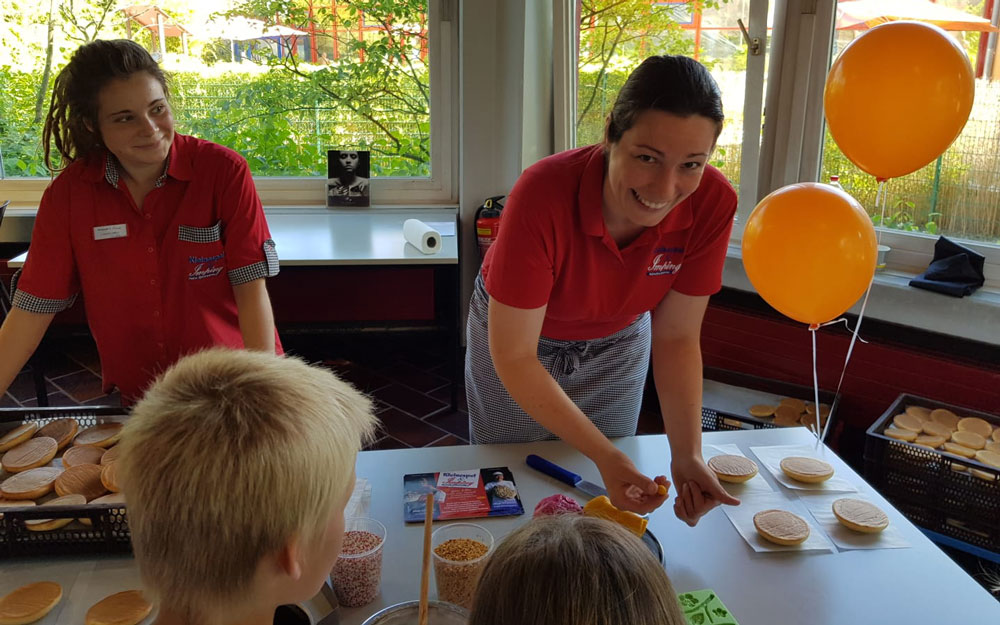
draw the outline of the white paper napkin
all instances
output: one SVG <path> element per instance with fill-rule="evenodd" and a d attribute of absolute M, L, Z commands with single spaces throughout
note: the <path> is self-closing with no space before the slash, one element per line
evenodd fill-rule
<path fill-rule="evenodd" d="M 835 500 L 846 497 L 863 500 L 879 507 L 884 508 L 861 493 L 847 494 L 801 494 L 800 499 L 831 540 L 842 550 L 863 549 L 881 549 L 906 548 L 912 545 L 905 539 L 899 529 L 891 523 L 886 529 L 879 533 L 869 534 L 853 531 L 839 522 L 832 511 L 832 505 Z"/>
<path fill-rule="evenodd" d="M 835 492 L 857 492 L 857 488 L 852 483 L 835 475 L 822 483 L 805 483 L 794 480 L 785 475 L 780 467 L 780 463 L 784 458 L 792 456 L 814 458 L 833 464 L 833 453 L 823 446 L 818 449 L 809 445 L 797 445 L 793 446 L 762 446 L 750 448 L 764 466 L 779 483 L 788 488 L 796 490 L 834 493 Z"/>
<path fill-rule="evenodd" d="M 790 551 L 813 552 L 831 552 L 835 549 L 824 533 L 800 503 L 788 499 L 781 493 L 773 492 L 758 494 L 744 498 L 739 506 L 721 506 L 727 516 L 739 533 L 756 552 Z M 753 523 L 753 518 L 756 513 L 769 509 L 779 509 L 791 512 L 802 518 L 809 525 L 810 533 L 806 541 L 798 545 L 781 545 L 768 541 L 759 535 Z"/>
<path fill-rule="evenodd" d="M 774 492 L 772 487 L 759 473 L 745 483 L 732 483 L 720 481 L 720 482 L 727 492 L 735 497 L 740 498 L 756 493 L 765 493 Z M 702 450 L 703 458 L 706 462 L 712 457 L 720 455 L 737 455 L 746 457 L 736 444 L 724 444 L 720 445 L 704 445 Z"/>

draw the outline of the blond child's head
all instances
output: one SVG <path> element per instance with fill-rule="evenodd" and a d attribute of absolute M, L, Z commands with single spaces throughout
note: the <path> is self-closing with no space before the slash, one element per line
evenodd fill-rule
<path fill-rule="evenodd" d="M 360 447 L 376 426 L 369 399 L 328 371 L 297 360 L 259 352 L 217 348 L 183 358 L 159 378 L 134 409 L 122 435 L 121 472 L 134 550 L 146 588 L 161 605 L 185 620 L 220 623 L 261 601 L 288 603 L 305 600 L 316 593 L 339 553 L 343 532 L 343 511 L 354 484 L 354 464 Z"/>
<path fill-rule="evenodd" d="M 481 577 L 469 625 L 508 625 L 512 623 L 529 623 L 537 625 L 684 625 L 685 621 L 673 589 L 664 569 L 644 544 L 632 534 L 613 522 L 580 515 L 564 514 L 534 519 L 510 534 L 498 547 L 487 564 Z"/>

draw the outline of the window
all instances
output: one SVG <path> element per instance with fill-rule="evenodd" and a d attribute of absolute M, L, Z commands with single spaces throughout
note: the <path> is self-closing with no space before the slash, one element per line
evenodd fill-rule
<path fill-rule="evenodd" d="M 987 256 L 987 282 L 996 284 L 997 267 L 1000 263 L 1000 202 L 1000 159 L 996 147 L 1000 134 L 1000 69 L 1000 61 L 987 45 L 990 34 L 973 29 L 988 26 L 991 15 L 983 15 L 984 3 L 978 0 L 943 0 L 935 10 L 949 10 L 955 15 L 952 23 L 940 23 L 968 54 L 970 63 L 976 72 L 975 101 L 969 120 L 958 138 L 936 161 L 911 174 L 888 181 L 884 222 L 876 201 L 877 183 L 874 177 L 862 172 L 843 156 L 829 132 L 825 130 L 819 180 L 828 181 L 830 175 L 839 175 L 842 186 L 864 206 L 876 224 L 882 226 L 881 240 L 891 246 L 890 266 L 920 272 L 929 262 L 934 242 L 940 234 L 962 241 Z M 831 61 L 854 39 L 890 17 L 876 14 L 857 15 L 852 2 L 838 3 Z M 920 2 L 912 5 L 915 15 L 902 17 L 920 18 L 920 6 L 928 3 Z M 877 9 L 879 2 L 866 2 Z"/>
<path fill-rule="evenodd" d="M 178 130 L 229 146 L 247 158 L 265 203 L 323 203 L 327 150 L 344 146 L 372 151 L 373 197 L 377 203 L 454 201 L 456 131 L 454 127 L 456 19 L 442 13 L 440 0 L 411 0 L 389 3 L 373 0 L 204 0 L 198 3 L 167 0 L 156 7 L 132 6 L 119 10 L 111 0 L 55 1 L 56 12 L 49 14 L 48 5 L 14 0 L 6 6 L 0 33 L 0 143 L 4 177 L 15 180 L 0 184 L 38 197 L 47 180 L 39 137 L 53 78 L 79 44 L 98 38 L 130 38 L 143 44 L 171 75 L 173 108 Z M 55 42 L 50 55 L 45 49 L 50 30 Z"/>

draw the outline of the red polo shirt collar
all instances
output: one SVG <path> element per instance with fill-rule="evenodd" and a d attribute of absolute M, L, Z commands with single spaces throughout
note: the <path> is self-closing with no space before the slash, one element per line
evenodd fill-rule
<path fill-rule="evenodd" d="M 607 232 L 603 216 L 603 185 L 606 173 L 604 150 L 601 144 L 593 145 L 593 150 L 584 168 L 578 195 L 582 228 L 586 235 L 604 237 Z M 667 214 L 656 227 L 656 235 L 685 230 L 693 224 L 693 213 L 690 198 L 687 198 Z"/>
<path fill-rule="evenodd" d="M 85 170 L 81 175 L 82 179 L 92 182 L 98 182 L 103 179 L 107 179 L 108 168 L 117 168 L 120 172 L 121 166 L 116 157 L 106 149 L 100 149 L 93 152 L 85 158 Z M 166 170 L 161 178 L 168 176 L 181 181 L 192 181 L 194 172 L 191 155 L 182 153 L 178 147 L 177 135 L 175 134 L 168 153 Z"/>

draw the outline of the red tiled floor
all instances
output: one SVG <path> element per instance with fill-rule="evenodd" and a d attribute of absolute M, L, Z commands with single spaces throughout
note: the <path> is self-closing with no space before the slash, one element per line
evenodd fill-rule
<path fill-rule="evenodd" d="M 391 408 L 378 414 L 379 419 L 383 425 L 385 433 L 403 442 L 412 447 L 423 447 L 449 434 L 449 433 L 425 422 L 415 418 L 395 408 Z"/>
<path fill-rule="evenodd" d="M 396 381 L 415 390 L 425 393 L 443 387 L 449 388 L 450 383 L 449 379 L 429 372 L 425 369 L 413 365 L 403 361 L 398 361 L 382 370 Z"/>
<path fill-rule="evenodd" d="M 102 386 L 101 378 L 88 370 L 82 370 L 77 372 L 51 379 L 52 383 L 78 402 L 82 403 L 105 395 Z"/>
<path fill-rule="evenodd" d="M 16 401 L 21 402 L 36 398 L 34 379 L 30 369 L 25 368 L 15 379 L 6 392 Z M 57 390 L 50 382 L 46 382 L 47 394 Z"/>
<path fill-rule="evenodd" d="M 435 447 L 444 446 L 463 445 L 468 444 L 467 441 L 463 440 L 451 435 L 449 435 L 437 441 L 428 446 Z"/>
<path fill-rule="evenodd" d="M 384 436 L 375 443 L 369 446 L 365 447 L 365 450 L 379 450 L 396 449 L 409 448 L 409 446 L 402 442 L 390 436 Z"/>
<path fill-rule="evenodd" d="M 403 385 L 395 383 L 372 392 L 373 395 L 382 401 L 419 419 L 423 418 L 447 408 L 447 404 Z"/>
<path fill-rule="evenodd" d="M 469 440 L 469 429 L 468 414 L 461 411 L 445 411 L 424 419 L 426 423 L 431 424 L 456 436 L 465 441 Z"/>

